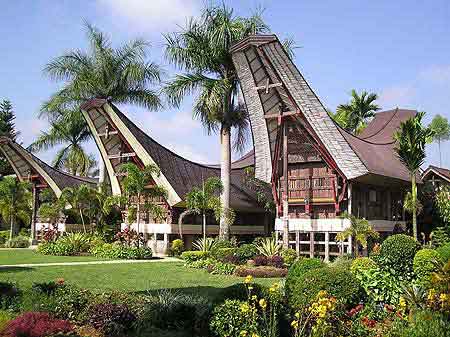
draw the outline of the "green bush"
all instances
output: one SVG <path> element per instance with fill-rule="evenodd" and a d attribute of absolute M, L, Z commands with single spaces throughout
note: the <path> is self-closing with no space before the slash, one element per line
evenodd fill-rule
<path fill-rule="evenodd" d="M 379 256 L 377 258 L 378 265 L 382 268 L 388 271 L 393 275 L 401 280 L 404 279 L 411 279 L 413 275 L 413 260 L 416 253 L 420 248 L 420 244 L 412 237 L 404 234 L 397 234 L 389 237 L 382 243 Z"/>
<path fill-rule="evenodd" d="M 214 249 L 212 252 L 212 256 L 216 259 L 220 261 L 231 261 L 235 255 L 237 248 L 231 247 L 227 248 L 222 248 Z"/>
<path fill-rule="evenodd" d="M 91 248 L 90 253 L 94 256 L 102 258 L 119 259 L 150 259 L 152 256 L 152 250 L 148 247 L 130 247 L 126 246 L 116 243 L 111 244 L 107 243 L 104 243 Z"/>
<path fill-rule="evenodd" d="M 443 261 L 446 262 L 450 260 L 450 242 L 436 249 L 436 250 L 440 255 Z"/>
<path fill-rule="evenodd" d="M 10 282 L 0 282 L 0 309 L 8 309 L 14 304 L 15 304 L 17 299 L 20 294 L 19 290 L 15 284 Z"/>
<path fill-rule="evenodd" d="M 241 331 L 245 330 L 246 331 L 250 331 L 250 326 L 247 326 L 249 320 L 247 319 L 246 314 L 242 312 L 241 307 L 245 302 L 240 301 L 236 300 L 227 300 L 222 304 L 215 308 L 213 314 L 210 324 L 211 331 L 217 336 L 237 337 L 241 337 Z"/>
<path fill-rule="evenodd" d="M 359 303 L 363 296 L 363 293 L 356 278 L 348 271 L 338 268 L 325 267 L 312 269 L 296 277 L 291 277 L 286 280 L 286 291 L 291 308 L 298 309 L 304 308 L 308 305 L 315 299 L 319 291 L 324 290 L 336 298 L 339 302 L 349 306 Z"/>
<path fill-rule="evenodd" d="M 75 251 L 73 246 L 66 243 L 55 241 L 50 241 L 46 242 L 43 242 L 39 244 L 36 251 L 44 255 L 66 256 L 70 256 L 75 255 Z"/>
<path fill-rule="evenodd" d="M 0 310 L 0 331 L 3 331 L 9 321 L 13 320 L 15 317 L 15 316 L 12 312 L 3 310 Z"/>
<path fill-rule="evenodd" d="M 441 256 L 436 250 L 430 249 L 422 249 L 417 252 L 414 258 L 413 264 L 414 272 L 420 284 L 427 286 L 431 283 L 431 274 L 439 270 L 441 266 L 442 262 Z"/>
<path fill-rule="evenodd" d="M 180 239 L 176 239 L 172 242 L 171 247 L 171 251 L 173 255 L 177 257 L 181 255 L 184 250 L 184 244 L 182 240 Z"/>
<path fill-rule="evenodd" d="M 296 261 L 298 257 L 297 253 L 295 249 L 287 248 L 289 249 L 284 249 L 281 251 L 281 255 L 283 258 L 285 265 L 289 267 L 290 266 Z"/>
<path fill-rule="evenodd" d="M 236 265 L 219 261 L 215 261 L 214 263 L 208 265 L 207 269 L 209 273 L 213 274 L 228 275 L 232 275 L 236 268 Z"/>
<path fill-rule="evenodd" d="M 10 231 L 8 230 L 3 230 L 5 231 L 0 231 L 0 245 L 5 244 L 7 240 L 8 240 L 10 235 Z"/>
<path fill-rule="evenodd" d="M 322 268 L 326 266 L 326 264 L 321 260 L 317 258 L 305 258 L 297 261 L 289 268 L 288 277 L 288 278 L 301 276 L 307 272 L 308 271 L 314 269 Z"/>
<path fill-rule="evenodd" d="M 403 291 L 402 287 L 409 281 L 400 281 L 393 275 L 384 269 L 377 267 L 373 268 L 367 269 L 355 275 L 366 294 L 372 302 L 379 303 L 389 303 L 396 306 Z"/>
<path fill-rule="evenodd" d="M 390 329 L 387 337 L 450 337 L 450 323 L 442 314 L 435 312 L 426 310 L 422 310 L 416 312 L 408 323 L 403 320 L 397 320 Z"/>
<path fill-rule="evenodd" d="M 448 229 L 444 227 L 437 227 L 437 228 L 433 230 L 430 236 L 431 242 L 431 244 L 435 247 L 440 247 L 448 243 L 450 243 L 450 237 Z"/>
<path fill-rule="evenodd" d="M 206 258 L 210 257 L 210 252 L 200 251 L 186 251 L 181 254 L 181 259 L 186 260 L 184 261 L 188 264 L 198 260 L 206 259 Z"/>
<path fill-rule="evenodd" d="M 30 241 L 28 237 L 22 236 L 20 235 L 15 237 L 10 240 L 6 241 L 5 246 L 9 248 L 26 248 L 30 246 Z"/>
<path fill-rule="evenodd" d="M 208 299 L 199 296 L 189 295 L 167 290 L 163 290 L 153 295 L 148 295 L 144 297 L 144 302 L 143 311 L 137 323 L 137 331 L 136 336 L 155 336 L 150 332 L 155 328 L 162 329 L 166 331 L 182 330 L 186 331 L 187 336 L 208 336 L 208 324 L 212 311 L 212 305 Z"/>
<path fill-rule="evenodd" d="M 78 255 L 79 254 L 89 252 L 93 248 L 104 244 L 104 242 L 99 236 L 85 233 L 67 233 L 59 238 L 55 241 L 45 241 L 39 244 L 37 250 L 40 253 L 45 255 L 68 256 Z"/>
<path fill-rule="evenodd" d="M 258 254 L 258 250 L 254 244 L 242 244 L 241 246 L 237 248 L 236 253 L 236 255 L 240 262 L 245 263 L 246 261 L 251 259 Z"/>
<path fill-rule="evenodd" d="M 354 259 L 351 264 L 350 270 L 353 275 L 358 275 L 364 272 L 369 269 L 376 268 L 377 268 L 377 264 L 375 261 L 368 257 L 359 257 L 355 259 Z"/>

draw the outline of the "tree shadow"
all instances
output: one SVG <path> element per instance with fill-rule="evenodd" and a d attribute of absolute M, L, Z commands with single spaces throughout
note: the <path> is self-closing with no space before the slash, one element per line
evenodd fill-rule
<path fill-rule="evenodd" d="M 35 269 L 31 267 L 13 266 L 0 266 L 0 273 L 9 272 L 21 272 L 25 271 L 28 272 L 33 270 Z"/>

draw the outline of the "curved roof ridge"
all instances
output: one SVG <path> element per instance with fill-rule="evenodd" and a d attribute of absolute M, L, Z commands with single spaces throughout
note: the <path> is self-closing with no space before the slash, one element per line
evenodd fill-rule
<path fill-rule="evenodd" d="M 341 127 L 340 125 L 333 120 L 333 121 L 340 131 L 345 133 L 350 136 L 365 143 L 373 145 L 381 145 L 379 146 L 387 145 L 391 145 L 395 143 L 396 141 L 394 140 L 390 142 L 380 143 L 372 142 L 365 139 L 357 136 Z"/>
<path fill-rule="evenodd" d="M 170 149 L 163 145 L 152 137 L 146 133 L 129 118 L 123 113 L 112 103 L 108 102 L 111 107 L 115 110 L 115 112 L 123 116 L 130 123 L 137 129 L 141 131 L 143 135 L 149 139 L 157 145 L 173 155 L 178 158 L 185 161 L 198 166 L 209 169 L 218 169 L 220 166 L 220 164 L 206 164 L 197 162 L 186 158 Z M 246 159 L 246 156 L 248 156 L 252 153 L 250 152 L 246 154 L 242 157 L 233 162 L 232 164 L 240 161 Z M 231 170 L 238 170 L 243 169 L 239 167 L 237 168 L 231 168 Z M 252 165 L 247 165 L 250 166 Z"/>
<path fill-rule="evenodd" d="M 370 136 L 362 137 L 359 138 L 363 139 L 367 139 L 372 137 L 378 134 L 386 128 L 387 126 L 393 119 L 397 114 L 399 110 L 399 109 L 397 106 L 395 109 L 395 113 L 393 114 L 392 115 L 380 129 L 374 133 L 369 135 Z M 388 112 L 386 111 L 381 111 L 384 112 Z M 389 110 L 387 111 L 391 111 L 393 110 Z"/>

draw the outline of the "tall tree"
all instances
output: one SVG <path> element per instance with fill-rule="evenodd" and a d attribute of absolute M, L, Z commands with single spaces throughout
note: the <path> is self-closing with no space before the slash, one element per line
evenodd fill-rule
<path fill-rule="evenodd" d="M 63 83 L 62 88 L 52 95 L 49 100 L 45 102 L 41 108 L 41 117 L 48 117 L 52 122 L 59 121 L 66 111 L 78 110 L 80 104 L 91 98 L 103 98 L 115 103 L 126 103 L 135 104 L 154 111 L 162 105 L 157 91 L 151 87 L 160 83 L 162 72 L 158 64 L 146 61 L 149 44 L 141 39 L 133 40 L 117 48 L 113 48 L 109 39 L 104 34 L 94 27 L 86 23 L 87 36 L 90 46 L 89 51 L 75 50 L 53 59 L 45 68 L 44 72 L 52 79 Z"/>
<path fill-rule="evenodd" d="M 439 149 L 440 167 L 442 167 L 441 143 L 441 142 L 446 141 L 450 139 L 450 125 L 447 119 L 439 114 L 434 117 L 429 126 L 429 127 L 434 133 L 433 137 L 433 141 L 437 141 Z"/>
<path fill-rule="evenodd" d="M 75 187 L 68 187 L 64 188 L 59 199 L 58 203 L 65 205 L 70 204 L 75 212 L 77 212 L 80 217 L 82 224 L 84 232 L 87 232 L 86 223 L 92 224 L 92 216 L 89 216 L 90 212 L 89 211 L 96 206 L 96 200 L 95 196 L 96 190 L 91 188 L 87 184 L 83 184 Z"/>
<path fill-rule="evenodd" d="M 245 138 L 248 123 L 247 112 L 237 100 L 239 88 L 236 72 L 229 49 L 233 43 L 249 35 L 267 31 L 267 27 L 258 14 L 247 18 L 234 15 L 233 10 L 224 5 L 207 7 L 199 18 L 192 18 L 181 31 L 166 35 L 166 56 L 169 61 L 185 72 L 177 75 L 167 86 L 165 91 L 171 103 L 178 107 L 185 96 L 196 94 L 193 110 L 193 116 L 201 121 L 208 133 L 220 132 L 221 154 L 221 178 L 223 185 L 221 200 L 224 211 L 221 217 L 219 239 L 229 239 L 230 231 L 226 218 L 230 208 L 231 133 L 233 127 L 237 133 L 235 145 L 236 149 L 242 148 Z"/>
<path fill-rule="evenodd" d="M 133 163 L 126 163 L 121 165 L 120 172 L 125 174 L 122 183 L 123 188 L 125 195 L 129 201 L 128 210 L 128 221 L 129 225 L 132 221 L 136 220 L 137 226 L 137 233 L 140 234 L 140 226 L 141 214 L 143 210 L 150 213 L 155 219 L 161 219 L 165 217 L 166 212 L 155 200 L 161 197 L 166 197 L 167 193 L 165 189 L 151 183 L 153 176 L 157 176 L 160 174 L 159 170 L 156 166 L 150 165 L 147 166 L 142 170 Z"/>
<path fill-rule="evenodd" d="M 35 142 L 28 147 L 32 151 L 46 150 L 58 145 L 64 145 L 56 154 L 53 164 L 56 168 L 63 169 L 75 175 L 87 176 L 94 173 L 93 169 L 97 163 L 91 154 L 86 153 L 82 145 L 88 141 L 91 137 L 90 131 L 82 115 L 76 110 L 65 112 L 64 116 L 51 123 L 49 131 L 41 133 L 38 137 Z"/>
<path fill-rule="evenodd" d="M 15 123 L 14 125 L 15 115 L 12 105 L 10 101 L 6 99 L 0 102 L 0 136 L 5 136 L 10 138 L 16 140 L 19 133 L 15 129 Z M 0 174 L 3 175 L 12 174 L 13 172 L 12 168 L 9 164 L 7 160 L 4 156 L 0 154 Z"/>
<path fill-rule="evenodd" d="M 30 184 L 27 182 L 20 182 L 15 177 L 9 176 L 3 178 L 0 182 L 0 212 L 3 220 L 10 223 L 10 240 L 18 231 L 17 224 L 17 220 L 20 220 L 27 225 L 31 219 L 31 199 Z"/>
<path fill-rule="evenodd" d="M 206 238 L 206 214 L 208 210 L 212 210 L 217 220 L 220 221 L 222 210 L 221 202 L 219 196 L 222 191 L 223 187 L 221 180 L 217 177 L 209 177 L 206 181 L 202 183 L 202 186 L 196 186 L 186 195 L 186 199 L 187 209 L 198 215 L 202 215 L 202 229 L 204 241 Z"/>
<path fill-rule="evenodd" d="M 378 97 L 376 93 L 369 93 L 363 90 L 360 95 L 354 89 L 350 92 L 352 97 L 349 103 L 339 105 L 337 108 L 336 114 L 332 116 L 335 121 L 347 130 L 357 134 L 363 130 L 367 123 L 368 119 L 374 117 L 375 112 L 379 110 L 380 108 L 375 102 Z"/>
<path fill-rule="evenodd" d="M 411 181 L 411 208 L 413 219 L 413 236 L 417 241 L 417 191 L 416 176 L 421 165 L 423 164 L 426 157 L 425 148 L 426 143 L 433 135 L 433 131 L 430 129 L 422 125 L 422 119 L 426 112 L 420 112 L 415 116 L 401 123 L 399 129 L 394 136 L 396 140 L 395 150 L 400 160 L 406 167 L 410 173 Z"/>

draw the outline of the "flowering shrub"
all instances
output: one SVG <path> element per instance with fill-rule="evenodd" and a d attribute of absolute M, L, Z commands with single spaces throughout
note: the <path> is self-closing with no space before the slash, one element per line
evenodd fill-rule
<path fill-rule="evenodd" d="M 247 301 L 230 300 L 226 300 L 225 303 L 215 308 L 210 325 L 212 331 L 218 336 L 241 337 L 257 337 L 261 336 L 268 337 L 274 337 L 278 336 L 278 317 L 281 304 L 281 298 L 280 285 L 276 283 L 270 287 L 268 294 L 264 297 L 259 297 L 253 293 L 254 288 L 252 276 L 247 276 L 244 282 L 247 290 Z"/>
<path fill-rule="evenodd" d="M 97 329 L 99 329 L 108 336 L 114 336 L 122 334 L 130 330 L 137 317 L 130 311 L 126 305 L 105 303 L 95 305 L 89 310 L 89 314 L 87 319 L 87 323 Z"/>
<path fill-rule="evenodd" d="M 28 312 L 21 315 L 9 322 L 3 331 L 2 336 L 7 337 L 44 337 L 64 333 L 69 333 L 73 331 L 73 326 L 67 321 L 53 318 L 50 314 L 42 312 Z"/>
<path fill-rule="evenodd" d="M 48 227 L 43 230 L 42 238 L 44 242 L 51 242 L 55 241 L 58 237 L 59 234 L 56 226 L 52 226 L 54 227 Z"/>
<path fill-rule="evenodd" d="M 332 328 L 332 324 L 330 323 L 330 319 L 333 315 L 336 308 L 336 298 L 330 295 L 325 291 L 320 291 L 317 295 L 315 300 L 305 310 L 297 311 L 295 314 L 295 319 L 290 323 L 295 337 L 304 336 L 304 333 L 307 329 L 311 331 L 313 336 L 327 336 Z"/>
<path fill-rule="evenodd" d="M 141 246 L 145 244 L 145 241 L 143 237 L 139 235 L 138 234 L 134 229 L 131 229 L 127 227 L 124 230 L 117 232 L 114 238 L 123 245 L 125 245 L 129 247 L 136 246 Z"/>

